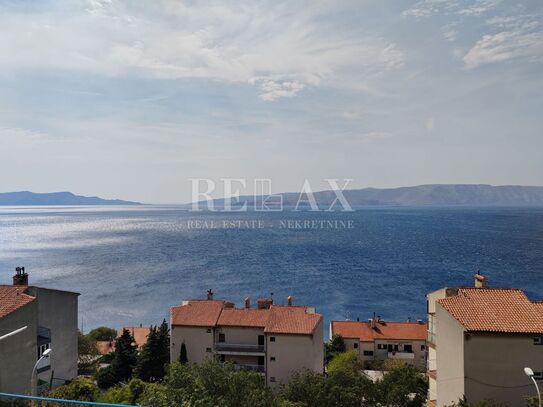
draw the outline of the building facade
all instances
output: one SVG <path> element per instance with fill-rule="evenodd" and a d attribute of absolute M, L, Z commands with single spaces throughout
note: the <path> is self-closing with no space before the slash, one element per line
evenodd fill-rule
<path fill-rule="evenodd" d="M 184 344 L 188 361 L 199 363 L 214 354 L 221 362 L 229 362 L 241 369 L 248 369 L 258 372 L 264 376 L 268 385 L 273 386 L 287 382 L 291 374 L 295 371 L 307 369 L 322 373 L 324 357 L 322 316 L 315 313 L 314 308 L 293 305 L 290 296 L 287 305 L 275 305 L 271 299 L 258 299 L 256 308 L 251 307 L 250 300 L 246 299 L 244 308 L 236 308 L 233 303 L 222 300 L 213 300 L 211 293 L 207 300 L 189 300 L 171 308 L 171 361 L 178 361 Z"/>
<path fill-rule="evenodd" d="M 45 350 L 52 349 L 51 355 L 37 366 L 37 384 L 59 385 L 77 376 L 78 344 L 77 320 L 78 312 L 78 293 L 32 286 L 28 286 L 28 276 L 23 269 L 18 269 L 12 286 L 0 285 L 0 335 L 24 327 L 24 331 L 0 341 L 0 391 L 24 394 L 31 394 L 32 369 Z"/>
<path fill-rule="evenodd" d="M 430 404 L 441 407 L 455 403 L 464 397 L 471 403 L 491 399 L 513 406 L 525 406 L 525 397 L 537 395 L 533 384 L 524 372 L 524 367 L 530 367 L 535 371 L 535 380 L 543 381 L 543 304 L 529 300 L 521 289 L 488 288 L 484 277 L 478 274 L 475 277 L 475 287 L 455 288 L 444 288 L 427 295 L 429 318 L 428 335 L 429 355 L 428 360 L 429 396 Z"/>
<path fill-rule="evenodd" d="M 383 362 L 387 360 L 398 360 L 414 366 L 423 372 L 426 367 L 426 347 L 427 325 L 421 321 L 413 322 L 388 322 L 374 317 L 366 322 L 356 321 L 330 321 L 330 336 L 339 335 L 343 337 L 347 350 L 357 352 L 360 362 L 363 362 L 365 368 L 371 368 L 375 366 L 375 362 Z"/>

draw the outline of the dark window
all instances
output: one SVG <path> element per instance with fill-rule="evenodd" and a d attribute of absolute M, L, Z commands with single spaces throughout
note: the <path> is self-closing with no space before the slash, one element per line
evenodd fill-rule
<path fill-rule="evenodd" d="M 538 381 L 542 381 L 543 379 L 543 372 L 534 372 L 534 379 Z"/>
<path fill-rule="evenodd" d="M 364 352 L 363 350 L 363 355 L 366 356 L 373 356 L 374 352 L 373 351 L 365 350 Z"/>
<path fill-rule="evenodd" d="M 270 382 L 276 382 L 276 378 L 274 377 L 270 377 Z"/>
<path fill-rule="evenodd" d="M 206 331 L 207 333 L 211 333 L 212 331 L 212 330 L 208 328 Z"/>
<path fill-rule="evenodd" d="M 533 340 L 534 345 L 543 345 L 543 338 L 541 337 L 534 337 Z"/>
<path fill-rule="evenodd" d="M 271 358 L 270 356 L 270 361 L 275 361 L 276 359 L 276 358 L 272 356 Z"/>
<path fill-rule="evenodd" d="M 413 352 L 412 345 L 408 344 L 407 344 L 405 345 L 404 346 L 404 352 L 412 353 Z"/>
<path fill-rule="evenodd" d="M 219 333 L 219 343 L 221 343 L 225 342 L 225 334 L 223 333 Z"/>
<path fill-rule="evenodd" d="M 399 345 L 394 345 L 394 351 L 398 351 L 399 349 Z"/>
<path fill-rule="evenodd" d="M 392 344 L 388 344 L 387 347 L 387 348 L 390 353 L 393 349 L 393 348 Z"/>
<path fill-rule="evenodd" d="M 224 363 L 225 361 L 225 355 L 220 355 L 220 361 Z"/>
<path fill-rule="evenodd" d="M 421 345 L 421 350 L 424 351 L 426 347 L 424 346 L 426 345 Z"/>
<path fill-rule="evenodd" d="M 208 352 L 208 353 L 212 351 L 212 349 L 208 347 L 207 349 L 206 347 L 206 352 Z"/>
<path fill-rule="evenodd" d="M 265 362 L 264 356 L 259 356 L 258 359 L 258 364 L 259 366 L 263 366 Z"/>
<path fill-rule="evenodd" d="M 275 342 L 275 337 L 270 337 L 270 342 Z"/>
<path fill-rule="evenodd" d="M 258 338 L 258 345 L 260 346 L 264 346 L 264 343 L 265 339 L 263 335 L 259 335 Z"/>
<path fill-rule="evenodd" d="M 382 345 L 380 344 L 378 344 L 377 347 L 377 349 L 382 349 Z"/>
<path fill-rule="evenodd" d="M 354 345 L 353 345 L 355 349 L 358 348 L 358 343 L 354 343 Z"/>

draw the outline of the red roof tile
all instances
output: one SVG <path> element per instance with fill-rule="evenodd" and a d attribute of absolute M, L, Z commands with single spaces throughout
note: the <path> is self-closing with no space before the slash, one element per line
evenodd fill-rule
<path fill-rule="evenodd" d="M 308 335 L 313 333 L 322 319 L 322 316 L 318 314 L 308 312 L 308 308 L 299 306 L 280 306 L 272 305 L 270 309 L 270 317 L 264 331 L 268 333 L 285 334 L 304 334 Z"/>
<path fill-rule="evenodd" d="M 383 321 L 376 323 L 375 329 L 372 329 L 369 322 L 349 321 L 332 321 L 331 324 L 332 335 L 338 334 L 345 338 L 355 338 L 365 342 L 372 342 L 376 340 L 410 340 L 425 341 L 427 336 L 427 324 L 415 322 L 387 322 Z"/>
<path fill-rule="evenodd" d="M 270 314 L 270 309 L 263 309 L 245 308 L 237 309 L 233 308 L 231 309 L 223 309 L 218 319 L 217 325 L 222 326 L 254 327 L 264 328 L 268 321 Z"/>
<path fill-rule="evenodd" d="M 309 312 L 308 307 L 296 306 L 284 306 L 272 305 L 267 309 L 260 309 L 232 308 L 231 303 L 213 300 L 190 300 L 185 305 L 172 307 L 171 314 L 171 325 L 200 326 L 212 327 L 217 326 L 229 326 L 262 328 L 266 333 L 287 334 L 312 334 L 322 319 L 321 315 Z"/>
<path fill-rule="evenodd" d="M 216 325 L 222 310 L 225 304 L 225 301 L 219 300 L 190 300 L 184 305 L 175 306 L 171 308 L 171 324 L 174 325 L 201 326 L 212 327 Z"/>
<path fill-rule="evenodd" d="M 133 337 L 136 344 L 139 350 L 146 343 L 147 343 L 148 336 L 150 332 L 150 327 L 124 327 L 118 331 L 118 336 L 122 335 L 124 329 L 128 330 Z"/>
<path fill-rule="evenodd" d="M 27 287 L 23 286 L 14 286 L 2 285 L 0 288 L 0 318 L 2 318 L 22 307 L 27 304 L 34 300 L 36 298 L 24 293 Z"/>
<path fill-rule="evenodd" d="M 96 343 L 96 347 L 98 351 L 101 355 L 106 355 L 115 351 L 115 342 L 113 341 L 97 341 Z"/>
<path fill-rule="evenodd" d="M 531 302 L 521 289 L 481 288 L 459 288 L 458 295 L 439 300 L 438 303 L 444 308 L 469 331 L 496 332 L 521 333 L 543 333 L 543 307 L 538 303 Z"/>

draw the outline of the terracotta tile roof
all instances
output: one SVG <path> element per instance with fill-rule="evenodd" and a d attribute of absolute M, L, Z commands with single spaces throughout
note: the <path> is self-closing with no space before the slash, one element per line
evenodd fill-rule
<path fill-rule="evenodd" d="M 201 326 L 212 327 L 216 325 L 222 310 L 225 304 L 225 301 L 219 300 L 189 300 L 183 305 L 175 306 L 171 308 L 171 324 L 174 325 Z"/>
<path fill-rule="evenodd" d="M 543 307 L 538 303 L 531 302 L 521 289 L 481 288 L 459 288 L 458 295 L 439 300 L 438 303 L 444 308 L 469 331 L 496 332 L 521 333 L 543 333 Z"/>
<path fill-rule="evenodd" d="M 113 341 L 97 341 L 96 343 L 96 347 L 98 351 L 101 355 L 106 355 L 115 351 L 115 342 Z"/>
<path fill-rule="evenodd" d="M 322 319 L 321 315 L 313 313 L 309 313 L 307 307 L 295 306 L 280 306 L 272 305 L 270 309 L 270 317 L 265 328 L 265 333 L 288 334 L 304 334 L 308 335 L 313 333 Z"/>
<path fill-rule="evenodd" d="M 270 314 L 270 309 L 240 308 L 242 309 L 231 308 L 233 309 L 223 309 L 218 320 L 217 325 L 222 326 L 254 327 L 264 328 L 268 321 Z"/>
<path fill-rule="evenodd" d="M 229 326 L 262 328 L 266 333 L 287 334 L 312 334 L 322 319 L 321 315 L 309 312 L 307 307 L 299 306 L 287 306 L 271 305 L 269 309 L 241 308 L 232 308 L 230 303 L 224 301 L 210 300 L 190 300 L 185 305 L 172 307 L 171 314 L 171 325 L 200 326 L 212 327 L 217 326 Z"/>
<path fill-rule="evenodd" d="M 0 318 L 2 318 L 22 307 L 27 304 L 35 300 L 35 297 L 25 294 L 27 288 L 26 286 L 22 286 L 0 285 Z"/>
<path fill-rule="evenodd" d="M 139 350 L 146 342 L 147 344 L 147 338 L 150 332 L 150 327 L 123 327 L 122 329 L 118 330 L 118 336 L 122 335 L 124 329 L 128 330 L 134 338 L 134 340 Z"/>
<path fill-rule="evenodd" d="M 383 321 L 376 323 L 375 329 L 372 329 L 369 322 L 349 321 L 331 321 L 331 327 L 332 335 L 338 334 L 346 338 L 355 338 L 365 342 L 372 342 L 376 340 L 410 340 L 425 341 L 427 336 L 427 324 L 415 322 L 389 322 Z"/>

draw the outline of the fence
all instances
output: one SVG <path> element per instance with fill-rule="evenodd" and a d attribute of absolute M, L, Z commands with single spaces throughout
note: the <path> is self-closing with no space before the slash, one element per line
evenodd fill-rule
<path fill-rule="evenodd" d="M 105 403 L 85 401 L 71 400 L 61 399 L 46 397 L 38 397 L 6 393 L 0 393 L 0 407 L 24 407 L 28 406 L 51 407 L 59 407 L 68 405 L 73 406 L 79 406 L 83 407 L 85 406 L 108 407 L 139 407 L 130 405 Z"/>

